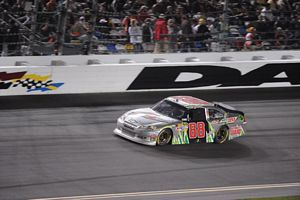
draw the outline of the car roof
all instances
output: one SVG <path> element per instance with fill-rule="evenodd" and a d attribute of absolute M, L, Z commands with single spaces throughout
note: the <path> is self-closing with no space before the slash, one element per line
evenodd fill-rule
<path fill-rule="evenodd" d="M 205 107 L 209 106 L 213 106 L 213 104 L 204 100 L 190 96 L 169 96 L 171 97 L 167 97 L 166 99 L 173 102 L 185 107 L 189 109 L 194 108 Z"/>

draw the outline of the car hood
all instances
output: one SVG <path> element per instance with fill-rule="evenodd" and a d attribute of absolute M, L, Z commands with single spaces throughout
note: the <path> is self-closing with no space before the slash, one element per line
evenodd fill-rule
<path fill-rule="evenodd" d="M 177 120 L 163 115 L 159 113 L 154 111 L 150 108 L 140 108 L 142 109 L 138 109 L 130 111 L 125 114 L 124 121 L 128 123 L 132 124 L 136 126 L 153 126 L 170 124 L 179 121 Z"/>

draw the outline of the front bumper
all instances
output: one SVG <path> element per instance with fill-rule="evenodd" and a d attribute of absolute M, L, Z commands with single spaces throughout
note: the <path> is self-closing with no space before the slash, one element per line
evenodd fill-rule
<path fill-rule="evenodd" d="M 115 128 L 113 132 L 117 135 L 132 141 L 138 143 L 145 145 L 154 146 L 156 146 L 156 140 L 154 141 L 149 141 L 145 139 L 143 139 L 137 136 L 137 134 L 133 135 L 134 134 L 126 134 L 126 132 L 124 132 L 120 129 L 119 128 Z"/>

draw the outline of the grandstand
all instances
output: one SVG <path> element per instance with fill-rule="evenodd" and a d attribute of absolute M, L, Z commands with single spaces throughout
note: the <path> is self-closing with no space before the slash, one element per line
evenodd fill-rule
<path fill-rule="evenodd" d="M 157 53 L 198 52 L 213 51 L 211 52 L 296 49 L 300 49 L 300 2 L 296 0 L 176 0 L 172 1 L 166 0 L 55 0 L 1 0 L 0 5 L 0 48 L 1 56 L 52 55 L 99 54 L 134 53 L 152 52 Z"/>

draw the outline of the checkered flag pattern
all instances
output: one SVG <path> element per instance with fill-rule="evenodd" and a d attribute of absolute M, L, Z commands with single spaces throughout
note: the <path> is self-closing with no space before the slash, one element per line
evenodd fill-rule
<path fill-rule="evenodd" d="M 15 84 L 12 86 L 15 87 L 22 85 L 20 86 L 25 87 L 28 89 L 31 89 L 44 88 L 48 86 L 49 86 L 52 81 L 53 80 L 50 80 L 46 82 L 38 81 L 32 79 L 26 78 L 28 79 L 21 80 L 17 80 Z"/>

